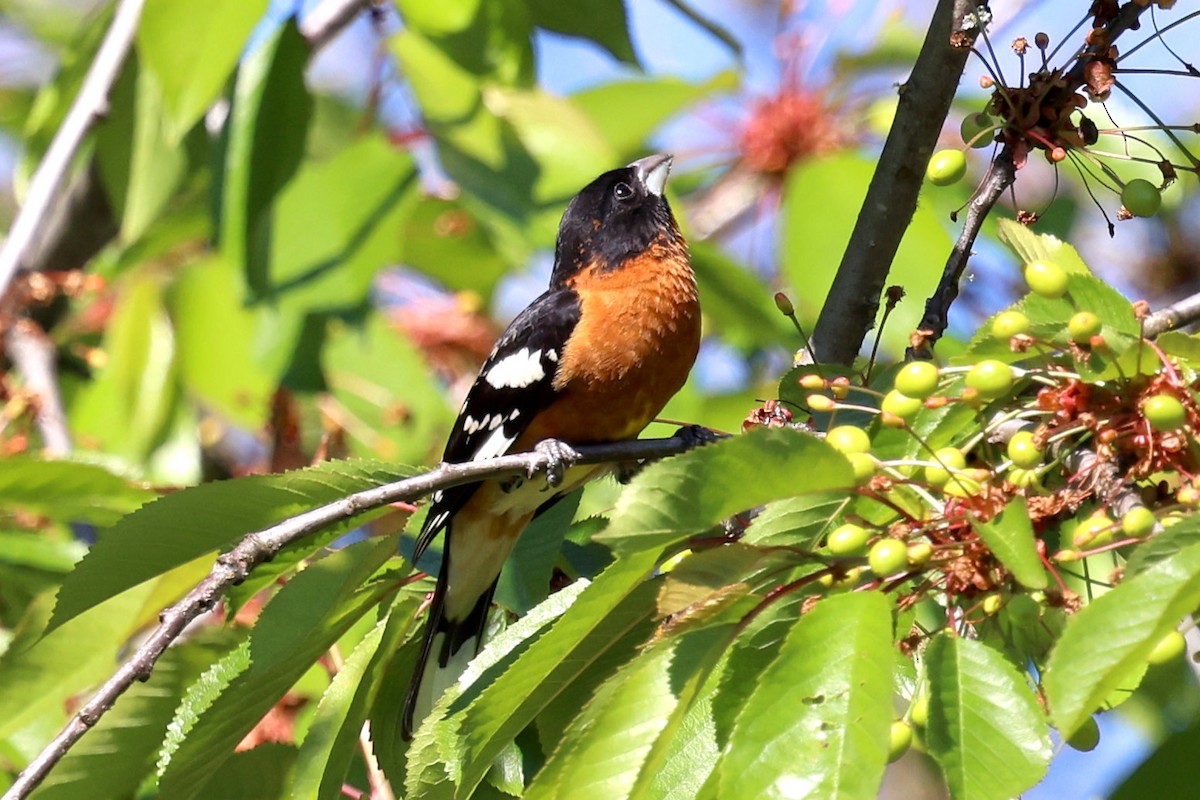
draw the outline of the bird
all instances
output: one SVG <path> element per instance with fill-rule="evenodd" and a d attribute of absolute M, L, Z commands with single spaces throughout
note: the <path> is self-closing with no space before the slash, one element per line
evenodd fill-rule
<path fill-rule="evenodd" d="M 443 462 L 462 463 L 544 448 L 552 457 L 551 480 L 493 479 L 434 492 L 411 559 L 415 564 L 436 537 L 444 532 L 443 553 L 418 662 L 411 677 L 402 720 L 403 735 L 409 739 L 444 691 L 456 682 L 481 647 L 485 624 L 501 568 L 523 530 L 535 516 L 584 483 L 612 469 L 604 466 L 567 466 L 563 473 L 564 445 L 604 443 L 637 437 L 684 384 L 698 354 L 701 337 L 701 316 L 697 285 L 686 243 L 663 192 L 674 157 L 658 153 L 600 175 L 571 199 L 560 222 L 549 288 L 513 319 L 499 338 L 467 394 L 444 448 Z"/>

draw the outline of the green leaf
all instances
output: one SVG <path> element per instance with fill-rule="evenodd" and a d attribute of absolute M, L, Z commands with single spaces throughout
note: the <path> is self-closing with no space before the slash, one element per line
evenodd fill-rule
<path fill-rule="evenodd" d="M 293 746 L 271 743 L 263 743 L 247 751 L 235 753 L 209 775 L 209 780 L 196 796 L 198 800 L 260 800 L 285 797 L 288 778 L 298 757 L 298 750 Z"/>
<path fill-rule="evenodd" d="M 66 522 L 78 521 L 102 525 L 110 524 L 156 496 L 151 490 L 136 486 L 98 465 L 65 461 L 43 460 L 25 456 L 11 456 L 0 460 L 0 508 L 11 509 L 19 508 Z"/>
<path fill-rule="evenodd" d="M 816 547 L 823 532 L 832 525 L 852 499 L 844 493 L 831 493 L 792 498 L 770 503 L 757 515 L 741 540 L 744 544 L 765 545 L 794 545 Z"/>
<path fill-rule="evenodd" d="M 691 245 L 692 261 L 706 318 L 712 319 L 723 337 L 736 346 L 745 349 L 763 349 L 777 347 L 782 343 L 800 345 L 793 327 L 774 305 L 773 292 L 761 281 L 747 270 L 721 253 L 713 246 L 700 242 Z"/>
<path fill-rule="evenodd" d="M 418 348 L 382 314 L 371 314 L 360 328 L 334 322 L 330 324 L 326 343 L 321 352 L 321 364 L 337 410 L 354 423 L 345 424 L 354 452 L 390 461 L 422 463 L 438 458 L 440 443 L 454 420 L 442 389 L 435 380 Z"/>
<path fill-rule="evenodd" d="M 624 0 L 578 0 L 570 5 L 552 0 L 526 0 L 535 26 L 570 36 L 592 40 L 618 59 L 635 66 L 639 63 L 629 36 Z"/>
<path fill-rule="evenodd" d="M 621 495 L 607 530 L 595 537 L 622 552 L 657 549 L 695 534 L 731 515 L 773 500 L 820 492 L 837 487 L 850 487 L 853 482 L 850 466 L 842 455 L 815 437 L 791 430 L 762 428 L 653 464 L 642 471 Z"/>
<path fill-rule="evenodd" d="M 892 622 L 889 601 L 879 592 L 863 592 L 826 597 L 795 624 L 773 662 L 761 676 L 739 715 L 715 773 L 718 797 L 771 797 L 874 798 L 879 790 L 887 757 L 888 728 L 892 719 Z"/>
<path fill-rule="evenodd" d="M 783 242 L 784 274 L 797 292 L 792 295 L 795 305 L 804 317 L 813 319 L 824 302 L 850 236 L 875 168 L 874 162 L 856 155 L 837 155 L 803 162 L 790 172 L 784 188 L 783 209 L 784 238 Z M 924 204 L 917 208 L 892 265 L 887 283 L 903 287 L 908 297 L 892 313 L 882 335 L 883 348 L 894 354 L 904 353 L 911 331 L 917 327 L 924 311 L 920 299 L 931 295 L 940 275 L 940 261 L 931 268 L 929 253 L 946 254 L 952 245 L 944 221 Z"/>
<path fill-rule="evenodd" d="M 1053 720 L 1065 737 L 1071 735 L 1132 672 L 1144 667 L 1147 656 L 1157 643 L 1200 603 L 1200 545 L 1190 545 L 1171 558 L 1154 563 L 1094 600 L 1071 619 L 1050 657 L 1043 681 Z"/>
<path fill-rule="evenodd" d="M 403 251 L 398 233 L 417 196 L 417 178 L 410 155 L 392 146 L 380 133 L 359 140 L 324 162 L 306 162 L 276 197 L 270 243 L 270 267 L 263 291 L 291 315 L 317 311 L 333 311 L 359 307 L 367 297 L 374 277 L 381 267 L 398 261 Z"/>
<path fill-rule="evenodd" d="M 92 800 L 99 797 L 132 797 L 153 766 L 154 756 L 186 685 L 195 679 L 222 649 L 217 642 L 203 643 L 185 642 L 168 649 L 156 665 L 148 682 L 135 683 L 52 771 L 33 796 L 38 800 Z"/>
<path fill-rule="evenodd" d="M 1188 514 L 1175 524 L 1163 529 L 1136 546 L 1125 563 L 1126 579 L 1134 576 L 1165 560 L 1172 558 L 1181 551 L 1195 544 L 1200 544 L 1200 514 Z"/>
<path fill-rule="evenodd" d="M 244 271 L 246 285 L 256 295 L 266 294 L 269 287 L 269 252 L 272 230 L 272 205 L 277 195 L 296 173 L 303 158 L 307 131 L 314 104 L 305 84 L 304 73 L 311 52 L 307 43 L 300 34 L 294 20 L 288 20 L 250 54 L 238 72 L 230 116 L 221 189 L 222 195 L 220 236 L 222 251 Z"/>
<path fill-rule="evenodd" d="M 1008 246 L 1023 264 L 1035 261 L 1048 261 L 1056 264 L 1069 274 L 1091 275 L 1091 271 L 1075 249 L 1051 234 L 1038 234 L 1028 227 L 1012 219 L 1001 219 L 997 221 L 998 238 Z"/>
<path fill-rule="evenodd" d="M 630 797 L 658 738 L 666 730 L 677 707 L 702 683 L 709 670 L 699 669 L 728 638 L 728 628 L 709 628 L 665 640 L 632 660 L 603 683 L 567 731 L 550 761 L 528 788 L 526 798 L 556 798 L 570 795 L 615 798 Z"/>
<path fill-rule="evenodd" d="M 268 8 L 268 0 L 212 0 L 206 3 L 196 3 L 189 0 L 150 0 L 144 9 L 137 36 L 137 51 L 143 64 L 156 78 L 162 89 L 167 113 L 165 127 L 176 144 L 218 96 L 232 72 L 252 30 Z"/>
<path fill-rule="evenodd" d="M 954 800 L 1007 800 L 1036 785 L 1046 773 L 1051 755 L 1048 725 L 1027 681 L 1003 656 L 980 642 L 958 638 L 944 633 L 934 637 L 925 653 L 925 664 L 930 683 L 930 707 L 926 738 L 929 751 L 941 766 Z"/>
<path fill-rule="evenodd" d="M 723 71 L 703 83 L 693 83 L 672 77 L 612 82 L 574 94 L 570 98 L 587 115 L 621 160 L 633 160 L 645 154 L 646 141 L 665 123 L 695 103 L 711 99 L 716 94 L 735 89 L 739 82 L 738 72 Z M 699 242 L 692 245 L 694 259 Z"/>
<path fill-rule="evenodd" d="M 394 653 L 412 626 L 418 597 L 408 594 L 399 596 L 389 611 L 358 644 L 339 670 L 322 698 L 302 744 L 292 787 L 292 798 L 340 798 L 342 786 L 353 759 L 359 756 L 360 734 L 369 709 L 379 691 L 383 674 Z"/>
<path fill-rule="evenodd" d="M 38 531 L 10 531 L 0 530 L 0 563 L 33 570 L 57 573 L 69 572 L 86 551 L 87 547 L 84 543 L 71 539 L 57 539 Z"/>
<path fill-rule="evenodd" d="M 181 376 L 185 389 L 227 422 L 252 430 L 261 429 L 268 413 L 271 394 L 278 383 L 284 364 L 267 365 L 247 343 L 257 340 L 268 321 L 266 315 L 247 308 L 242 303 L 242 284 L 234 267 L 219 255 L 194 263 L 183 269 L 172 286 L 168 301 L 175 327 Z"/>
<path fill-rule="evenodd" d="M 439 726 L 455 731 L 453 738 L 442 732 L 443 745 L 432 747 L 418 759 L 410 753 L 408 788 L 411 793 L 430 791 L 452 778 L 460 793 L 467 796 L 484 777 L 490 764 L 551 700 L 629 631 L 647 618 L 652 608 L 652 586 L 642 583 L 657 562 L 658 553 L 641 552 L 618 560 L 585 589 L 558 621 L 520 653 L 514 664 L 483 688 L 468 706 Z M 420 731 L 412 748 L 415 752 L 422 739 Z"/>
<path fill-rule="evenodd" d="M 1110 800 L 1144 800 L 1148 798 L 1188 797 L 1200 781 L 1200 764 L 1194 756 L 1200 749 L 1200 724 L 1194 724 L 1187 729 L 1170 736 L 1109 796 Z"/>
<path fill-rule="evenodd" d="M 255 476 L 197 486 L 165 496 L 127 516 L 103 534 L 61 587 L 49 630 L 53 630 L 95 604 L 170 569 L 231 545 L 244 535 L 351 493 L 412 475 L 412 468 L 363 461 L 359 462 L 326 462 L 316 467 L 278 475 Z"/>
<path fill-rule="evenodd" d="M 396 535 L 378 541 L 368 540 L 335 552 L 307 567 L 281 589 L 263 611 L 248 641 L 244 671 L 236 672 L 206 707 L 185 701 L 172 724 L 176 734 L 165 743 L 159 761 L 161 795 L 184 800 L 193 797 L 233 753 L 234 748 L 274 704 L 349 627 L 394 589 L 393 581 L 366 581 L 396 551 Z"/>
<path fill-rule="evenodd" d="M 497 604 L 521 616 L 546 599 L 550 591 L 552 575 L 561 555 L 563 541 L 578 508 L 582 493 L 578 490 L 557 502 L 549 509 L 538 514 L 528 528 L 522 532 L 500 576 L 494 599 Z"/>
<path fill-rule="evenodd" d="M 510 271 L 510 266 L 497 250 L 497 246 L 483 221 L 462 202 L 426 196 L 420 200 L 404 224 L 403 236 L 403 263 L 437 280 L 454 291 L 474 291 L 485 297 L 490 296 L 497 282 Z"/>
<path fill-rule="evenodd" d="M 971 524 L 992 552 L 1013 574 L 1016 579 L 1027 588 L 1036 590 L 1045 588 L 1048 584 L 1048 578 L 1037 551 L 1035 538 L 1025 498 L 1018 496 L 1013 499 L 998 516 L 988 523 L 972 519 Z"/>
<path fill-rule="evenodd" d="M 45 595 L 34 600 L 17 630 L 17 635 L 0 658 L 0 741 L 43 715 L 54 719 L 61 714 L 71 698 L 102 681 L 116 668 L 118 654 L 127 637 L 134 632 L 138 613 L 154 587 L 148 585 L 121 594 L 95 607 L 54 631 L 46 627 L 50 609 L 50 598 Z"/>
<path fill-rule="evenodd" d="M 177 403 L 175 349 L 170 320 L 163 305 L 163 287 L 159 278 L 142 272 L 124 282 L 105 333 L 102 347 L 108 362 L 72 401 L 71 416 L 73 433 L 89 442 L 93 448 L 123 457 L 140 467 L 167 434 L 176 412 Z"/>

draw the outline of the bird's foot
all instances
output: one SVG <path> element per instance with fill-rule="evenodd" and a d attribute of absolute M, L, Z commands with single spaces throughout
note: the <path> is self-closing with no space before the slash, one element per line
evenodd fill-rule
<path fill-rule="evenodd" d="M 720 433 L 701 425 L 692 424 L 683 426 L 676 431 L 674 437 L 682 440 L 687 444 L 689 449 L 713 443 L 729 437 L 728 434 Z"/>
<path fill-rule="evenodd" d="M 548 439 L 540 442 L 535 446 L 534 451 L 544 456 L 546 460 L 544 471 L 549 488 L 556 488 L 562 483 L 566 471 L 579 460 L 580 454 L 566 443 L 556 439 Z M 532 470 L 528 473 L 531 479 L 538 470 Z"/>

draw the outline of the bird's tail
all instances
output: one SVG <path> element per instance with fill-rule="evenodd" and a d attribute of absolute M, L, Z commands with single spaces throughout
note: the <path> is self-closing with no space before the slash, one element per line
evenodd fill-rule
<path fill-rule="evenodd" d="M 481 648 L 488 613 L 496 586 L 496 581 L 479 598 L 467 616 L 461 620 L 451 620 L 445 615 L 448 565 L 444 564 L 440 571 L 426 626 L 420 655 L 407 692 L 402 720 L 404 738 L 409 739 L 446 689 L 455 683 Z"/>

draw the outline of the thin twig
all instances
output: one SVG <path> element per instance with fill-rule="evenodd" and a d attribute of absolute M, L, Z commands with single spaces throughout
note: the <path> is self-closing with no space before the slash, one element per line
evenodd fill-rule
<path fill-rule="evenodd" d="M 3 342 L 4 350 L 24 380 L 25 385 L 35 398 L 35 420 L 42 437 L 44 455 L 54 457 L 64 456 L 71 451 L 71 441 L 57 379 L 57 348 L 38 324 L 31 320 L 23 319 L 16 322 L 4 333 Z"/>
<path fill-rule="evenodd" d="M 1145 319 L 1144 334 L 1147 338 L 1154 338 L 1168 331 L 1175 330 L 1200 319 L 1200 294 L 1194 294 L 1155 312 Z"/>
<path fill-rule="evenodd" d="M 1015 168 L 1010 147 L 1006 144 L 993 160 L 988 176 L 967 206 L 963 227 L 948 259 L 939 285 L 927 301 L 924 314 L 916 334 L 920 338 L 909 347 L 906 355 L 908 359 L 932 359 L 932 348 L 948 327 L 950 307 L 959 294 L 960 281 L 971 254 L 971 250 L 984 221 L 995 204 L 1015 180 Z"/>
<path fill-rule="evenodd" d="M 65 175 L 88 131 L 107 111 L 109 93 L 117 77 L 135 36 L 144 0 L 120 0 L 110 26 L 82 85 L 74 101 L 32 178 L 27 195 L 0 250 L 0 296 L 4 293 L 21 264 L 26 251 L 35 237 Z"/>
<path fill-rule="evenodd" d="M 545 472 L 552 462 L 549 454 L 540 450 L 461 464 L 444 464 L 427 473 L 352 494 L 290 518 L 268 528 L 247 534 L 235 547 L 218 558 L 211 572 L 180 601 L 161 614 L 159 626 L 72 717 L 60 733 L 33 759 L 0 800 L 23 800 L 37 787 L 77 741 L 90 730 L 136 680 L 147 680 L 158 659 L 192 621 L 215 606 L 228 588 L 246 579 L 253 568 L 274 556 L 283 548 L 328 526 L 389 503 L 415 500 L 437 490 L 490 478 Z M 696 445 L 695 438 L 679 434 L 668 438 L 629 441 L 577 447 L 575 464 L 597 464 L 661 458 L 681 453 Z"/>
<path fill-rule="evenodd" d="M 314 51 L 322 48 L 361 14 L 371 10 L 375 5 L 374 0 L 326 0 L 305 14 L 299 25 L 300 33 Z"/>
<path fill-rule="evenodd" d="M 979 25 L 966 32 L 963 19 L 977 8 L 970 0 L 939 0 L 925 39 L 910 76 L 901 89 L 896 117 L 882 152 L 847 247 L 814 331 L 813 344 L 820 362 L 850 364 L 856 356 L 875 317 L 893 258 L 915 212 L 924 172 L 956 90 Z"/>

